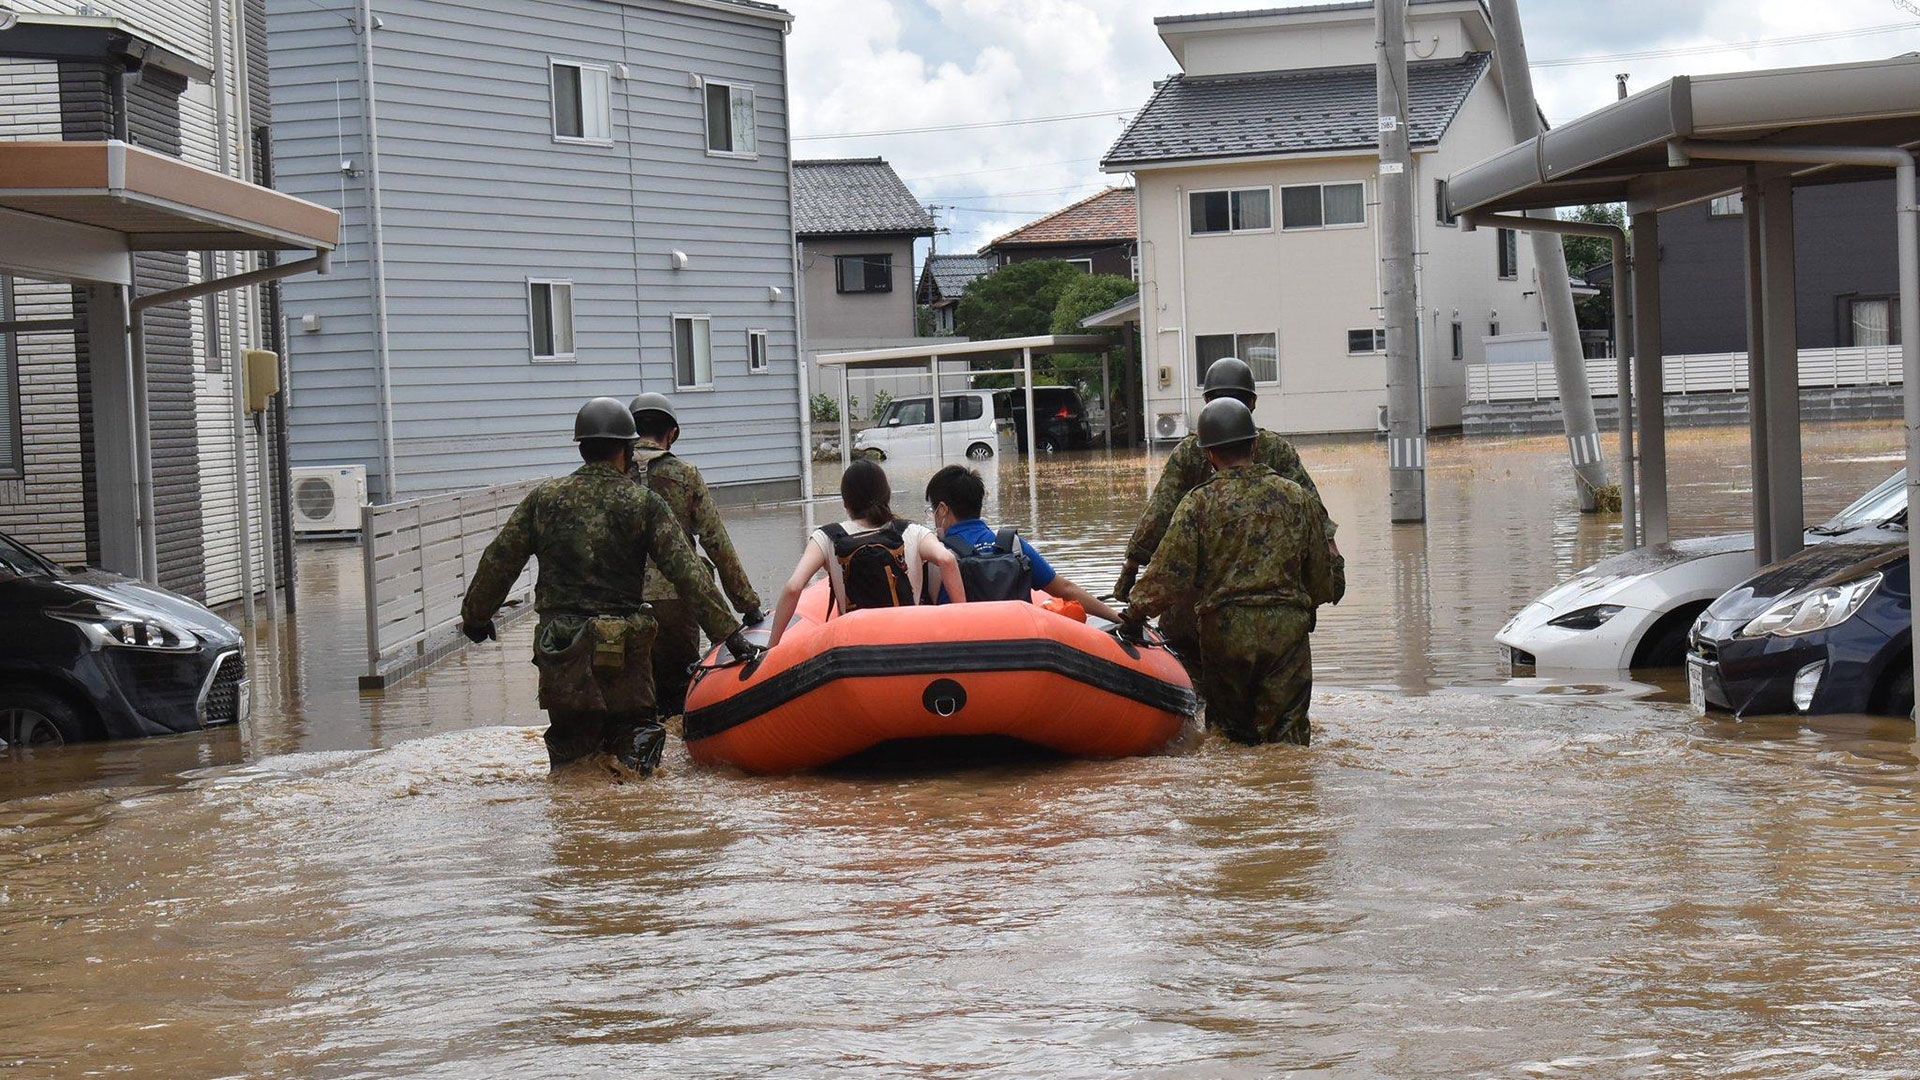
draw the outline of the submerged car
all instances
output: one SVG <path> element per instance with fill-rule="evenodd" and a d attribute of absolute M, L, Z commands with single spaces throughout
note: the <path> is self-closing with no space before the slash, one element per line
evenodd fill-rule
<path fill-rule="evenodd" d="M 177 733 L 240 720 L 246 716 L 251 700 L 242 637 L 236 628 L 196 602 L 171 592 L 98 570 L 69 571 L 6 536 L 0 534 L 0 741 L 17 746 L 40 747 L 96 739 Z"/>
<path fill-rule="evenodd" d="M 1094 430 L 1088 418 L 1086 407 L 1077 389 L 1069 386 L 1035 386 L 1032 392 L 1036 415 L 1035 436 L 1041 453 L 1084 449 L 1094 444 Z M 1011 421 L 1018 451 L 1025 453 L 1027 434 L 1025 392 L 1015 389 L 996 399 L 996 415 Z"/>
<path fill-rule="evenodd" d="M 1907 716 L 1914 708 L 1908 544 L 1904 512 L 1898 520 L 1840 542 L 1813 547 L 1763 569 L 1713 602 L 1694 625 L 1687 662 L 1690 699 L 1696 708 L 1744 715 L 1860 713 Z"/>
<path fill-rule="evenodd" d="M 1602 560 L 1545 593 L 1521 610 L 1495 636 L 1511 669 L 1529 669 L 1617 671 L 1680 666 L 1687 655 L 1690 629 L 1709 604 L 1757 570 L 1751 534 L 1742 533 L 1686 540 L 1634 550 Z M 1820 526 L 1806 531 L 1805 542 L 1811 546 L 1852 537 L 1873 538 L 1874 530 L 1896 519 L 1904 522 L 1906 473 L 1901 470 Z"/>

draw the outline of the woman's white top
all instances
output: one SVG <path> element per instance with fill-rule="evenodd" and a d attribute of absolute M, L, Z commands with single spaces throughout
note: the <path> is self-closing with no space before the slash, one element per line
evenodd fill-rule
<path fill-rule="evenodd" d="M 926 580 L 926 573 L 920 553 L 920 542 L 932 532 L 918 523 L 908 522 L 903 532 L 904 552 L 908 578 L 915 586 L 914 603 L 919 603 L 921 598 L 918 591 Z M 840 564 L 835 556 L 834 543 L 823 529 L 818 529 L 809 535 L 809 540 L 824 556 L 834 602 L 836 614 L 844 614 L 844 584 Z M 859 522 L 849 520 L 839 523 L 850 537 L 881 531 Z"/>

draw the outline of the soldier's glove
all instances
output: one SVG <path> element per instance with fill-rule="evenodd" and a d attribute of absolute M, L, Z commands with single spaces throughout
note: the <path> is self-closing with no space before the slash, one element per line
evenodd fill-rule
<path fill-rule="evenodd" d="M 746 627 L 754 627 L 766 620 L 766 614 L 760 609 L 755 607 L 743 614 L 742 618 Z"/>
<path fill-rule="evenodd" d="M 1135 583 L 1139 570 L 1138 564 L 1129 558 L 1124 564 L 1114 587 L 1112 595 L 1121 602 L 1126 602 Z"/>
<path fill-rule="evenodd" d="M 1121 640 L 1137 646 L 1146 644 L 1146 630 L 1144 620 L 1128 619 L 1119 624 L 1116 631 Z"/>
<path fill-rule="evenodd" d="M 735 661 L 750 661 L 766 651 L 749 643 L 742 631 L 736 631 L 725 640 L 724 645 Z"/>
<path fill-rule="evenodd" d="M 489 620 L 481 623 L 463 623 L 462 631 L 469 641 L 476 644 L 489 640 L 497 640 L 496 628 L 493 621 Z"/>

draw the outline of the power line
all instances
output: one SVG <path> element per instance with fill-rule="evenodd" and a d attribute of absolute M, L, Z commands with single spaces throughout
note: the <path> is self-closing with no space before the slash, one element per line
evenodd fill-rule
<path fill-rule="evenodd" d="M 1052 162 L 998 167 L 987 169 L 970 170 L 943 174 L 935 174 L 903 178 L 905 182 L 911 182 L 986 174 L 1079 164 L 1102 159 L 1095 157 Z"/>
<path fill-rule="evenodd" d="M 1098 118 L 1129 116 L 1134 110 L 1125 109 L 1029 117 L 1012 119 L 895 129 L 792 136 L 792 142 L 902 135 L 1029 125 Z"/>
<path fill-rule="evenodd" d="M 1697 54 L 1733 51 L 1837 40 L 1920 29 L 1920 25 L 1907 22 L 1765 39 L 1622 53 L 1537 60 L 1532 61 L 1530 66 L 1537 68 L 1567 67 L 1623 61 L 1658 59 Z"/>

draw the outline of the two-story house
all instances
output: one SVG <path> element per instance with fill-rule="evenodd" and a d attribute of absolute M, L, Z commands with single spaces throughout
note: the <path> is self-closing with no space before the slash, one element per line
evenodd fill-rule
<path fill-rule="evenodd" d="M 1066 261 L 1090 273 L 1134 277 L 1137 246 L 1136 192 L 1130 186 L 1108 188 L 1000 236 L 983 246 L 982 253 L 993 257 L 999 267 L 1040 258 Z"/>
<path fill-rule="evenodd" d="M 788 13 L 750 0 L 526 0 L 491 7 L 440 0 L 381 0 L 368 26 L 359 0 L 267 0 L 280 187 L 344 212 L 343 244 L 332 275 L 287 288 L 294 465 L 364 464 L 381 500 L 556 474 L 578 462 L 569 439 L 574 411 L 590 396 L 663 392 L 674 402 L 687 431 L 677 449 L 699 464 L 722 498 L 787 497 L 799 492 L 802 458 L 788 128 Z"/>
<path fill-rule="evenodd" d="M 943 336 L 955 333 L 956 309 L 966 290 L 974 281 L 998 268 L 999 261 L 992 255 L 967 253 L 930 253 L 922 269 L 916 301 L 929 313 L 932 332 Z"/>
<path fill-rule="evenodd" d="M 1232 354 L 1249 362 L 1262 386 L 1258 418 L 1267 428 L 1294 433 L 1375 430 L 1388 393 L 1382 306 L 1373 6 L 1356 1 L 1301 8 L 1165 17 L 1155 20 L 1159 35 L 1182 70 L 1161 82 L 1103 159 L 1104 171 L 1132 173 L 1137 191 L 1141 331 L 1148 431 L 1162 436 L 1180 431 L 1198 406 L 1198 381 L 1212 360 Z M 1414 152 L 1420 325 L 1429 425 L 1458 426 L 1465 397 L 1464 365 L 1483 356 L 1483 338 L 1542 328 L 1530 252 L 1511 231 L 1460 231 L 1437 204 L 1440 179 L 1511 144 L 1488 15 L 1478 0 L 1413 0 L 1408 13 L 1409 135 Z"/>
<path fill-rule="evenodd" d="M 796 249 L 803 283 L 804 333 L 812 392 L 838 396 L 843 370 L 811 362 L 818 353 L 909 344 L 917 340 L 915 243 L 936 233 L 932 217 L 883 158 L 796 160 L 793 191 Z M 924 389 L 911 381 L 881 377 L 864 392 L 854 388 L 852 396 L 869 401 L 875 388 L 894 393 Z"/>

